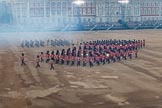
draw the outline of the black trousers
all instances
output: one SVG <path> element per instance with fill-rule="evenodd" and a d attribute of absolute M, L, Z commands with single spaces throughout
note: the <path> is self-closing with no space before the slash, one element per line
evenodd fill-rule
<path fill-rule="evenodd" d="M 83 67 L 86 66 L 86 62 L 84 60 L 83 63 Z"/>
<path fill-rule="evenodd" d="M 46 61 L 47 64 L 50 60 L 49 57 Z"/>
<path fill-rule="evenodd" d="M 80 66 L 80 61 L 78 61 L 77 64 L 77 66 Z"/>
<path fill-rule="evenodd" d="M 64 64 L 64 60 L 61 60 L 61 64 Z"/>
<path fill-rule="evenodd" d="M 71 65 L 74 65 L 75 63 L 76 62 L 72 61 Z"/>
<path fill-rule="evenodd" d="M 54 67 L 52 63 L 50 69 L 50 70 L 54 70 Z"/>
<path fill-rule="evenodd" d="M 45 59 L 41 58 L 41 62 L 44 62 L 44 60 Z"/>
<path fill-rule="evenodd" d="M 90 61 L 89 63 L 90 67 L 93 67 L 93 63 Z"/>
<path fill-rule="evenodd" d="M 40 65 L 38 61 L 36 67 L 36 68 L 40 67 Z"/>
<path fill-rule="evenodd" d="M 23 59 L 21 62 L 21 66 L 26 65 Z"/>
<path fill-rule="evenodd" d="M 100 65 L 100 61 L 96 61 L 97 65 Z"/>

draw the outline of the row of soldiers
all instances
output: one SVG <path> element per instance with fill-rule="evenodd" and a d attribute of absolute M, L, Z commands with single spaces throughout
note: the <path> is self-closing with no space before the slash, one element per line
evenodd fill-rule
<path fill-rule="evenodd" d="M 45 45 L 45 41 L 41 40 L 36 40 L 32 41 L 34 40 L 31 40 L 27 41 L 29 40 L 24 40 L 23 42 L 22 40 L 21 47 L 29 47 L 27 48 L 32 47 L 36 47 L 34 46 L 39 47 L 44 47 Z M 49 46 L 49 45 L 54 46 L 70 46 L 71 44 L 69 41 L 64 39 L 65 40 L 59 39 L 60 40 L 54 39 L 56 40 L 49 40 L 48 38 L 47 43 L 46 45 Z"/>
<path fill-rule="evenodd" d="M 32 47 L 36 47 L 34 46 L 39 47 L 44 47 L 45 46 L 45 42 L 42 40 L 36 40 L 32 41 L 34 40 L 31 40 L 27 41 L 29 40 L 24 40 L 23 42 L 22 40 L 21 47 L 28 47 L 26 48 Z"/>
<path fill-rule="evenodd" d="M 49 40 L 48 38 L 47 42 L 47 46 L 51 45 L 52 46 L 70 46 L 71 45 L 71 41 L 70 43 L 69 41 L 64 39 L 65 40 L 59 39 L 60 40 L 54 39 L 56 40 Z"/>
<path fill-rule="evenodd" d="M 37 66 L 35 67 L 40 67 L 39 62 L 44 62 L 46 59 L 46 63 L 50 63 L 51 65 L 51 69 L 54 69 L 54 63 L 57 64 L 75 65 L 80 66 L 81 64 L 84 66 L 86 66 L 88 62 L 91 68 L 95 64 L 99 65 L 102 64 L 104 65 L 107 61 L 108 64 L 112 62 L 114 63 L 114 62 L 122 60 L 122 59 L 127 60 L 127 58 L 128 58 L 132 59 L 133 55 L 136 59 L 137 58 L 138 50 L 144 47 L 145 47 L 145 40 L 98 40 L 96 41 L 92 41 L 80 43 L 80 45 L 78 46 L 74 46 L 73 44 L 72 48 L 64 49 L 62 49 L 61 53 L 59 50 L 50 52 L 48 50 L 45 55 L 42 51 L 41 54 L 37 56 Z"/>
<path fill-rule="evenodd" d="M 36 63 L 36 68 L 42 67 L 40 66 L 40 62 L 43 62 L 44 61 L 43 58 L 38 55 L 37 54 Z M 21 66 L 25 66 L 26 64 L 26 58 L 24 53 L 22 53 L 20 60 L 21 58 Z M 54 70 L 54 59 L 52 57 L 50 61 L 50 58 L 48 62 L 50 63 L 50 70 Z M 41 58 L 41 59 L 40 60 L 40 58 Z"/>

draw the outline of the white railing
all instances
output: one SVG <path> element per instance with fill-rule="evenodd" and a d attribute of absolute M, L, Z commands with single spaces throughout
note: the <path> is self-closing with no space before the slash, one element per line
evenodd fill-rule
<path fill-rule="evenodd" d="M 94 27 L 89 30 L 92 31 L 98 26 L 96 24 Z"/>
<path fill-rule="evenodd" d="M 115 26 L 113 25 L 111 25 L 111 26 L 106 29 L 109 30 Z"/>

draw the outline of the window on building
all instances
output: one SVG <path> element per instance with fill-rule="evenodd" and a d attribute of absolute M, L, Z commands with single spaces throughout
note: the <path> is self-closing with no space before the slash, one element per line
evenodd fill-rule
<path fill-rule="evenodd" d="M 148 10 L 148 14 L 151 15 L 152 13 L 151 12 L 151 8 L 146 9 Z"/>
<path fill-rule="evenodd" d="M 78 15 L 78 9 L 76 8 L 74 8 L 74 15 Z"/>
<path fill-rule="evenodd" d="M 98 10 L 98 15 L 102 16 L 103 14 L 103 7 L 99 7 Z"/>
<path fill-rule="evenodd" d="M 146 17 L 144 17 L 144 21 L 146 21 Z"/>
<path fill-rule="evenodd" d="M 92 19 L 88 18 L 88 22 L 91 22 L 91 20 Z"/>
<path fill-rule="evenodd" d="M 148 20 L 150 20 L 150 17 L 148 17 Z"/>
<path fill-rule="evenodd" d="M 71 23 L 71 18 L 69 18 L 68 22 Z"/>
<path fill-rule="evenodd" d="M 156 8 L 155 11 L 156 14 L 159 14 L 159 8 Z"/>
<path fill-rule="evenodd" d="M 26 8 L 22 8 L 22 17 L 26 17 L 27 13 L 27 9 Z"/>
<path fill-rule="evenodd" d="M 62 10 L 62 15 L 65 16 L 66 16 L 66 7 L 63 7 Z"/>
<path fill-rule="evenodd" d="M 30 8 L 30 16 L 33 17 L 43 17 L 44 15 L 44 3 L 31 3 Z"/>
<path fill-rule="evenodd" d="M 92 18 L 92 22 L 96 22 L 96 19 L 94 18 Z"/>
<path fill-rule="evenodd" d="M 86 3 L 86 7 L 90 7 L 91 5 L 91 3 Z"/>
<path fill-rule="evenodd" d="M 66 16 L 66 2 L 63 2 L 62 5 L 62 15 L 65 16 Z"/>
<path fill-rule="evenodd" d="M 50 15 L 50 2 L 46 2 L 46 17 L 49 17 Z"/>
<path fill-rule="evenodd" d="M 78 19 L 79 18 L 74 18 L 74 22 L 79 22 Z"/>
<path fill-rule="evenodd" d="M 56 15 L 56 4 L 57 3 L 53 2 L 51 4 L 51 11 L 52 15 Z"/>
<path fill-rule="evenodd" d="M 96 8 L 92 8 L 92 15 L 95 15 L 96 10 L 94 9 Z"/>
<path fill-rule="evenodd" d="M 85 17 L 83 20 L 84 24 L 85 23 L 87 22 Z"/>
<path fill-rule="evenodd" d="M 148 14 L 147 13 L 147 8 L 144 8 L 144 15 Z"/>
<path fill-rule="evenodd" d="M 86 15 L 86 8 L 83 8 L 83 15 Z"/>
<path fill-rule="evenodd" d="M 102 23 L 102 18 L 100 18 L 100 23 Z"/>
<path fill-rule="evenodd" d="M 58 23 L 59 25 L 61 21 L 59 17 L 58 19 Z"/>
<path fill-rule="evenodd" d="M 93 2 L 92 3 L 92 7 L 95 7 L 96 4 Z"/>
<path fill-rule="evenodd" d="M 108 4 L 106 4 L 105 11 L 106 15 L 109 15 L 109 8 Z"/>
<path fill-rule="evenodd" d="M 22 16 L 22 17 L 26 17 L 27 13 L 27 4 L 23 3 L 21 3 L 21 11 L 20 9 Z"/>
<path fill-rule="evenodd" d="M 66 2 L 63 2 L 62 5 L 62 7 L 66 7 Z"/>
<path fill-rule="evenodd" d="M 87 10 L 87 14 L 90 15 L 91 13 L 91 8 L 88 8 Z"/>
<path fill-rule="evenodd" d="M 61 15 L 61 2 L 58 2 L 57 5 L 57 15 Z"/>
<path fill-rule="evenodd" d="M 68 9 L 68 15 L 72 15 L 72 10 L 70 6 Z"/>

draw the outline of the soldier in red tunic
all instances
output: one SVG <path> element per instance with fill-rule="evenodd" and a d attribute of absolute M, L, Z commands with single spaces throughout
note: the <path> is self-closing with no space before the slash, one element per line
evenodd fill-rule
<path fill-rule="evenodd" d="M 83 67 L 86 66 L 86 57 L 83 57 L 82 62 L 83 60 Z"/>
<path fill-rule="evenodd" d="M 135 58 L 139 57 L 137 56 L 138 52 L 138 50 L 133 51 L 135 52 Z"/>
<path fill-rule="evenodd" d="M 108 63 L 109 65 L 110 61 L 110 54 L 108 53 L 106 53 L 106 60 Z"/>
<path fill-rule="evenodd" d="M 50 60 L 50 56 L 49 51 L 47 51 L 46 56 L 46 62 L 47 64 Z"/>
<path fill-rule="evenodd" d="M 145 40 L 143 40 L 143 47 L 145 47 Z"/>
<path fill-rule="evenodd" d="M 128 53 L 129 58 L 130 57 L 131 60 L 132 58 L 132 50 L 129 50 Z"/>
<path fill-rule="evenodd" d="M 97 65 L 100 65 L 100 56 L 98 55 L 96 55 L 96 61 Z"/>
<path fill-rule="evenodd" d="M 69 65 L 70 61 L 70 55 L 67 55 L 66 58 L 67 65 Z"/>
<path fill-rule="evenodd" d="M 44 55 L 42 51 L 40 55 L 41 61 L 42 62 L 44 62 Z"/>
<path fill-rule="evenodd" d="M 50 65 L 50 70 L 54 70 L 54 58 L 51 58 L 50 63 L 51 67 Z"/>
<path fill-rule="evenodd" d="M 56 64 L 58 64 L 60 60 L 60 53 L 58 49 L 56 52 Z"/>
<path fill-rule="evenodd" d="M 89 57 L 89 63 L 90 67 L 93 67 L 94 59 L 94 57 Z"/>
<path fill-rule="evenodd" d="M 114 52 L 116 53 L 116 56 L 119 61 L 120 61 L 121 57 L 121 55 L 118 51 Z"/>
<path fill-rule="evenodd" d="M 116 62 L 115 56 L 115 52 L 112 52 L 110 53 L 111 59 L 113 62 Z"/>
<path fill-rule="evenodd" d="M 21 60 L 21 66 L 26 65 L 25 60 L 24 53 L 22 53 Z"/>
<path fill-rule="evenodd" d="M 36 64 L 36 68 L 40 67 L 39 61 L 40 63 L 40 59 L 39 55 L 37 55 Z"/>
<path fill-rule="evenodd" d="M 73 56 L 71 56 L 71 65 L 73 66 L 75 63 L 75 57 Z"/>
<path fill-rule="evenodd" d="M 102 61 L 103 65 L 105 65 L 106 57 L 105 52 L 102 56 Z"/>
<path fill-rule="evenodd" d="M 80 57 L 77 57 L 77 66 L 80 66 Z"/>
<path fill-rule="evenodd" d="M 66 53 L 65 55 L 65 49 L 63 49 L 61 55 L 60 60 L 61 58 L 61 64 L 64 64 L 65 58 Z"/>

